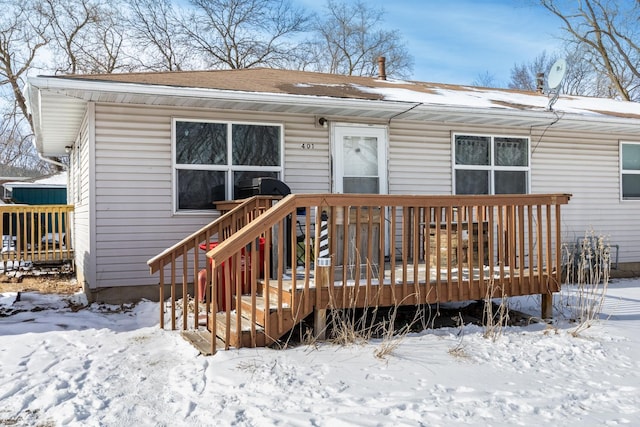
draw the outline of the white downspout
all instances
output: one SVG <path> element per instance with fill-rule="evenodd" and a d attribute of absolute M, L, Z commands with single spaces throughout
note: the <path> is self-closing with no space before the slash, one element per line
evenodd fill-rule
<path fill-rule="evenodd" d="M 43 161 L 57 166 L 62 168 L 63 169 L 67 170 L 69 166 L 62 163 L 47 157 L 42 156 L 42 154 L 36 150 L 36 151 L 38 155 L 39 159 Z"/>

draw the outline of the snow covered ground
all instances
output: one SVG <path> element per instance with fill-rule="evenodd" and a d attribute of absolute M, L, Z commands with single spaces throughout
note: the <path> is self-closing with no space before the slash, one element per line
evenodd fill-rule
<path fill-rule="evenodd" d="M 15 293 L 0 294 L 0 342 L 0 425 L 35 426 L 226 426 L 440 426 L 463 425 L 496 426 L 591 426 L 640 425 L 640 280 L 625 279 L 611 282 L 600 321 L 576 337 L 570 334 L 574 326 L 559 313 L 551 327 L 540 324 L 508 328 L 495 341 L 483 337 L 483 328 L 473 326 L 425 331 L 404 337 L 392 354 L 381 360 L 374 355 L 382 341 L 345 347 L 322 343 L 316 347 L 304 346 L 286 350 L 256 349 L 221 351 L 211 357 L 203 357 L 176 332 L 161 330 L 158 324 L 158 303 L 143 302 L 133 307 L 94 305 L 78 310 L 82 297 L 23 293 L 17 303 Z M 510 301 L 522 311 L 539 312 L 538 299 L 530 297 Z M 559 311 L 568 297 L 566 292 L 554 302 Z M 28 310 L 7 316 L 11 311 Z"/>

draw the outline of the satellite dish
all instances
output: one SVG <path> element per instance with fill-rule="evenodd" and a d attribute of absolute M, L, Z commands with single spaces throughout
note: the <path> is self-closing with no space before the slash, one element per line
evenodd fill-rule
<path fill-rule="evenodd" d="M 549 72 L 548 79 L 548 86 L 550 90 L 554 90 L 559 87 L 566 73 L 567 65 L 565 59 L 560 58 L 553 64 Z"/>
<path fill-rule="evenodd" d="M 567 65 L 564 59 L 560 58 L 553 64 L 549 72 L 548 79 L 548 86 L 550 91 L 553 95 L 548 104 L 548 110 L 551 111 L 553 107 L 559 96 L 560 89 L 559 88 L 562 81 L 566 73 L 567 69 Z"/>

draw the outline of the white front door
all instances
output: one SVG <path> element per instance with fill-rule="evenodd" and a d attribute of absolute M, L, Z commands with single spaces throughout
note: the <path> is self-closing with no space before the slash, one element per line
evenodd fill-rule
<path fill-rule="evenodd" d="M 336 124 L 333 128 L 333 157 L 334 161 L 333 180 L 333 193 L 354 193 L 387 194 L 387 129 L 383 126 L 375 126 Z"/>

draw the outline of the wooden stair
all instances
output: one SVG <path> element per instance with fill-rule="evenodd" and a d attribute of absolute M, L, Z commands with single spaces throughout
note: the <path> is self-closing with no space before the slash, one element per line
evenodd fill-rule
<path fill-rule="evenodd" d="M 211 355 L 211 336 L 209 326 L 212 322 L 212 316 L 216 315 L 216 345 L 218 349 L 225 347 L 227 320 L 230 326 L 229 346 L 237 348 L 244 347 L 264 347 L 272 344 L 286 334 L 300 321 L 309 315 L 313 311 L 313 306 L 306 310 L 300 307 L 295 317 L 291 307 L 292 295 L 291 286 L 283 286 L 282 292 L 278 289 L 277 282 L 271 281 L 268 287 L 261 281 L 260 286 L 260 295 L 255 296 L 255 312 L 254 321 L 251 320 L 252 300 L 251 295 L 242 295 L 240 310 L 241 316 L 239 320 L 237 311 L 230 312 L 227 319 L 227 312 L 208 313 L 207 320 L 207 330 L 183 331 L 182 336 L 191 343 L 204 355 Z M 282 299 L 281 313 L 278 312 L 278 294 Z M 269 292 L 269 306 L 267 310 L 265 292 Z M 240 334 L 238 334 L 238 325 L 240 325 Z M 298 294 L 302 291 L 298 289 Z"/>

